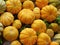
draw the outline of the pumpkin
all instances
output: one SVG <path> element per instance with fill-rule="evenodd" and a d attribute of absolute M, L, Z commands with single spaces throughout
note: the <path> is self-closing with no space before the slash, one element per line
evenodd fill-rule
<path fill-rule="evenodd" d="M 16 19 L 13 23 L 12 26 L 17 27 L 15 28 L 20 29 L 22 25 L 20 20 Z"/>
<path fill-rule="evenodd" d="M 7 0 L 6 3 L 8 13 L 9 12 L 14 13 L 12 14 L 16 14 L 22 9 L 22 5 L 20 1 L 20 0 Z"/>
<path fill-rule="evenodd" d="M 28 9 L 29 9 L 33 10 L 34 8 L 34 3 L 32 1 L 28 0 L 23 3 L 23 8 Z"/>
<path fill-rule="evenodd" d="M 4 12 L 6 9 L 6 4 L 4 0 L 0 0 L 0 14 L 4 13 Z"/>
<path fill-rule="evenodd" d="M 39 19 L 36 20 L 33 20 L 35 21 L 31 24 L 31 28 L 35 30 L 35 31 L 40 33 L 45 32 L 46 32 L 46 24 L 44 23 L 45 22 Z"/>
<path fill-rule="evenodd" d="M 15 27 L 11 26 L 6 27 L 3 31 L 3 37 L 8 41 L 12 41 L 17 39 L 18 35 L 18 31 Z"/>
<path fill-rule="evenodd" d="M 40 35 L 39 33 L 38 40 L 40 39 L 44 39 L 42 40 L 46 41 L 47 45 L 49 45 L 51 42 L 51 38 L 47 35 L 49 34 L 43 33 L 41 33 Z M 41 42 L 36 42 L 39 43 Z"/>
<path fill-rule="evenodd" d="M 39 19 L 40 17 L 40 9 L 37 7 L 36 6 L 33 10 L 35 17 L 35 19 Z"/>
<path fill-rule="evenodd" d="M 0 18 L 0 22 L 5 26 L 9 26 L 12 22 L 13 24 L 14 18 L 13 14 L 9 13 L 11 12 L 6 12 L 2 14 Z"/>
<path fill-rule="evenodd" d="M 48 0 L 36 0 L 35 3 L 37 7 L 42 8 L 47 5 L 48 5 Z"/>
<path fill-rule="evenodd" d="M 51 44 L 49 45 L 59 45 L 59 43 L 55 42 L 51 42 Z"/>
<path fill-rule="evenodd" d="M 2 32 L 4 28 L 3 29 L 3 25 L 4 24 L 0 23 L 0 32 Z"/>
<path fill-rule="evenodd" d="M 46 33 L 52 38 L 54 35 L 54 31 L 51 29 L 47 29 Z"/>
<path fill-rule="evenodd" d="M 38 38 L 40 39 L 37 39 L 37 45 L 47 45 L 46 41 L 42 39 Z"/>
<path fill-rule="evenodd" d="M 21 45 L 19 41 L 15 40 L 16 41 L 12 41 L 10 45 Z"/>
<path fill-rule="evenodd" d="M 20 36 L 19 37 L 22 44 L 23 42 L 23 45 L 34 45 L 37 39 L 37 36 L 35 31 L 31 28 L 27 28 L 23 29 L 20 33 Z"/>
<path fill-rule="evenodd" d="M 59 25 L 56 23 L 51 23 L 49 26 L 49 28 L 53 29 L 54 32 L 58 32 L 59 30 Z"/>
<path fill-rule="evenodd" d="M 24 9 L 20 11 L 18 15 L 18 19 L 21 20 L 22 23 L 26 24 L 30 24 L 34 21 L 35 17 L 34 13 L 32 13 L 34 12 L 29 9 Z"/>
<path fill-rule="evenodd" d="M 48 5 L 44 7 L 43 7 L 41 11 L 41 18 L 47 20 L 49 22 L 51 22 L 55 20 L 57 16 L 57 8 L 52 5 Z"/>

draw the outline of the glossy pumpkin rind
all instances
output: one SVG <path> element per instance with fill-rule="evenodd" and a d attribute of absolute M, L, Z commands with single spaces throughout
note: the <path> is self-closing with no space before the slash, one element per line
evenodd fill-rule
<path fill-rule="evenodd" d="M 30 24 L 34 21 L 35 17 L 33 11 L 32 11 L 29 9 L 24 9 L 20 11 L 18 15 L 18 19 L 21 20 L 22 23 L 26 24 Z"/>
<path fill-rule="evenodd" d="M 51 44 L 49 45 L 59 45 L 59 43 L 55 42 L 51 42 Z"/>
<path fill-rule="evenodd" d="M 36 32 L 31 28 L 26 28 L 22 30 L 19 37 L 22 44 L 23 43 L 25 45 L 34 45 L 36 43 L 37 37 Z"/>
<path fill-rule="evenodd" d="M 52 5 L 48 5 L 44 7 L 43 7 L 41 11 L 41 18 L 47 20 L 49 22 L 51 22 L 55 20 L 57 16 L 57 8 Z"/>
<path fill-rule="evenodd" d="M 22 5 L 20 1 L 21 0 L 8 0 L 6 1 L 7 11 L 13 13 L 11 14 L 15 14 L 20 13 L 18 12 L 22 9 Z"/>
<path fill-rule="evenodd" d="M 10 12 L 6 12 L 2 14 L 0 18 L 0 22 L 5 26 L 8 26 L 12 24 L 14 20 L 14 18 L 13 14 L 10 13 Z"/>
<path fill-rule="evenodd" d="M 18 35 L 18 31 L 15 27 L 11 26 L 9 26 L 5 28 L 3 32 L 3 37 L 8 41 L 13 41 L 17 39 Z"/>

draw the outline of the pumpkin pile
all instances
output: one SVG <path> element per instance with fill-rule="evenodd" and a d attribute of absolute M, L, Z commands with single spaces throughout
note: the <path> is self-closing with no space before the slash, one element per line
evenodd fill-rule
<path fill-rule="evenodd" d="M 60 0 L 0 0 L 0 44 L 3 45 L 60 45 Z"/>

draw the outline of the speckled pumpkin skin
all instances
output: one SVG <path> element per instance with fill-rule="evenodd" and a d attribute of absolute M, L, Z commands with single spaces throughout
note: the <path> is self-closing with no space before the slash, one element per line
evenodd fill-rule
<path fill-rule="evenodd" d="M 41 18 L 47 20 L 49 22 L 51 22 L 55 20 L 57 16 L 57 8 L 52 5 L 48 5 L 44 7 L 43 7 L 41 11 Z"/>
<path fill-rule="evenodd" d="M 13 14 L 10 13 L 10 12 L 6 12 L 2 14 L 0 18 L 0 22 L 5 26 L 8 26 L 12 24 L 14 20 L 14 18 Z"/>
<path fill-rule="evenodd" d="M 7 11 L 12 13 L 15 14 L 20 13 L 18 12 L 22 9 L 22 5 L 20 1 L 20 0 L 8 0 L 6 1 Z"/>
<path fill-rule="evenodd" d="M 17 39 L 18 35 L 18 31 L 15 27 L 11 26 L 9 26 L 5 28 L 3 32 L 3 37 L 8 41 L 13 41 Z"/>
<path fill-rule="evenodd" d="M 37 39 L 37 36 L 35 31 L 31 28 L 26 28 L 22 30 L 19 37 L 21 42 L 25 45 L 34 45 Z"/>
<path fill-rule="evenodd" d="M 34 21 L 35 17 L 34 13 L 32 13 L 34 12 L 29 9 L 24 9 L 20 11 L 18 15 L 18 19 L 21 20 L 22 23 L 26 24 L 30 24 Z"/>

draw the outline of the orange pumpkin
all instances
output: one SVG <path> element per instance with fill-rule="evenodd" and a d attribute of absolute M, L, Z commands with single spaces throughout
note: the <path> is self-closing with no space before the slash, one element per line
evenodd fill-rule
<path fill-rule="evenodd" d="M 39 19 L 40 17 L 40 9 L 37 7 L 36 6 L 33 10 L 35 17 L 35 19 Z"/>
<path fill-rule="evenodd" d="M 21 45 L 21 43 L 19 41 L 15 40 L 16 41 L 12 41 L 10 45 Z"/>
<path fill-rule="evenodd" d="M 18 19 L 21 20 L 22 23 L 26 24 L 30 24 L 34 21 L 35 17 L 34 13 L 32 13 L 34 12 L 29 9 L 24 9 L 20 11 L 18 15 Z"/>
<path fill-rule="evenodd" d="M 28 9 L 29 9 L 33 10 L 34 8 L 34 3 L 32 1 L 28 0 L 23 3 L 23 8 Z"/>
<path fill-rule="evenodd" d="M 3 31 L 3 36 L 6 40 L 11 41 L 16 40 L 18 36 L 18 30 L 16 28 L 12 26 L 10 26 L 6 27 Z"/>
<path fill-rule="evenodd" d="M 20 29 L 22 25 L 20 20 L 16 19 L 13 23 L 14 24 L 12 24 L 15 28 Z"/>
<path fill-rule="evenodd" d="M 13 14 L 17 14 L 22 8 L 22 4 L 21 4 L 20 0 L 7 0 L 6 3 L 7 11 L 13 13 Z"/>
<path fill-rule="evenodd" d="M 48 4 L 48 0 L 36 0 L 35 4 L 36 4 L 37 7 L 41 8 L 47 5 Z"/>
<path fill-rule="evenodd" d="M 24 44 L 22 45 L 31 45 L 35 44 L 36 40 L 37 40 L 37 36 L 35 31 L 31 28 L 26 28 L 22 30 L 19 37 L 21 42 Z"/>
<path fill-rule="evenodd" d="M 12 22 L 13 24 L 14 18 L 13 14 L 10 13 L 10 12 L 6 12 L 2 14 L 0 18 L 0 22 L 5 26 L 7 26 L 11 25 Z"/>
<path fill-rule="evenodd" d="M 36 32 L 43 33 L 41 32 L 46 32 L 46 24 L 44 23 L 45 22 L 39 19 L 36 20 L 34 20 L 33 24 L 32 22 L 31 28 L 33 28 Z"/>
<path fill-rule="evenodd" d="M 46 33 L 52 38 L 54 35 L 54 31 L 51 29 L 47 29 Z"/>
<path fill-rule="evenodd" d="M 49 45 L 59 45 L 59 43 L 55 42 L 51 42 L 51 44 Z"/>
<path fill-rule="evenodd" d="M 42 39 L 39 38 L 37 41 L 37 45 L 47 45 L 46 41 Z"/>
<path fill-rule="evenodd" d="M 48 5 L 44 7 L 43 7 L 41 11 L 41 18 L 47 20 L 49 22 L 51 22 L 55 20 L 57 16 L 57 8 L 52 5 Z"/>
<path fill-rule="evenodd" d="M 38 37 L 38 41 L 40 39 L 44 39 L 42 40 L 46 41 L 47 45 L 49 45 L 51 42 L 51 38 L 47 35 L 49 34 L 44 33 L 41 33 Z M 40 43 L 42 42 L 38 42 L 36 43 Z"/>

